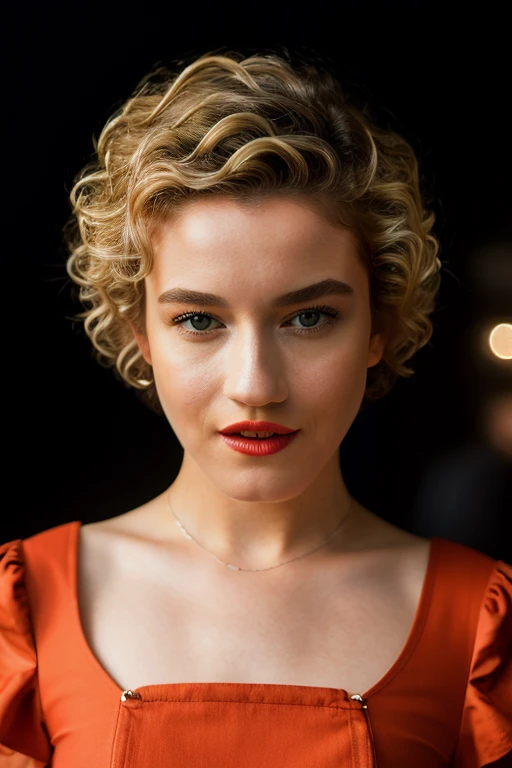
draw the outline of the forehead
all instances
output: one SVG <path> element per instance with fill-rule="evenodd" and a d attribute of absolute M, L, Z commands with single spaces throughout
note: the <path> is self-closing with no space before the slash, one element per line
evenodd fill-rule
<path fill-rule="evenodd" d="M 216 196 L 209 198 L 199 198 L 182 204 L 167 217 L 154 222 L 151 237 L 154 256 L 153 279 L 165 279 L 170 274 L 204 274 L 205 270 L 217 272 L 220 276 L 250 270 L 255 279 L 260 272 L 267 275 L 270 269 L 275 275 L 297 269 L 309 271 L 330 270 L 337 267 L 352 270 L 363 269 L 359 243 L 356 234 L 347 227 L 337 225 L 329 219 L 322 205 L 310 198 L 283 196 L 241 201 L 226 197 Z"/>

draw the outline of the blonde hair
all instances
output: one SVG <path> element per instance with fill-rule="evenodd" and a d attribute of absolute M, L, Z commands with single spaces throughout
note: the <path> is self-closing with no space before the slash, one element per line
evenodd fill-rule
<path fill-rule="evenodd" d="M 293 64 L 275 53 L 248 56 L 231 51 L 221 54 L 207 53 L 175 72 L 164 66 L 154 69 L 138 85 L 130 98 L 108 119 L 95 145 L 95 159 L 79 171 L 70 194 L 72 213 L 64 228 L 68 251 L 67 272 L 79 288 L 79 298 L 86 310 L 79 314 L 100 363 L 114 369 L 123 381 L 140 391 L 147 404 L 162 414 L 151 372 L 138 347 L 130 323 L 144 329 L 145 302 L 144 281 L 152 266 L 151 234 L 156 223 L 172 215 L 184 202 L 202 195 L 224 194 L 242 203 L 276 195 L 301 195 L 319 203 L 328 217 L 355 230 L 369 277 L 372 320 L 388 332 L 382 360 L 367 371 L 365 401 L 384 397 L 399 376 L 408 377 L 415 372 L 403 364 L 430 339 L 433 329 L 430 318 L 440 282 L 439 244 L 432 230 L 436 214 L 426 209 L 420 189 L 417 157 L 409 143 L 394 131 L 378 127 L 361 108 L 352 103 L 335 76 L 306 61 Z"/>

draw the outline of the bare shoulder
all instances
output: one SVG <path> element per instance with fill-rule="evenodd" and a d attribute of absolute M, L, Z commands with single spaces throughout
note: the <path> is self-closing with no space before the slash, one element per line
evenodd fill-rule
<path fill-rule="evenodd" d="M 104 584 L 108 581 L 109 585 L 118 580 L 122 580 L 131 572 L 138 572 L 140 583 L 154 571 L 164 575 L 167 557 L 162 561 L 162 554 L 168 551 L 165 527 L 157 525 L 155 514 L 159 507 L 154 499 L 144 505 L 112 518 L 82 524 L 80 528 L 78 565 L 80 598 L 84 612 L 104 593 Z M 158 544 L 165 546 L 154 546 Z"/>
<path fill-rule="evenodd" d="M 112 569 L 118 570 L 124 562 L 132 561 L 140 553 L 147 552 L 148 546 L 155 543 L 154 539 L 155 531 L 160 531 L 160 537 L 163 542 L 165 537 L 162 528 L 151 523 L 154 517 L 154 500 L 130 511 L 114 517 L 94 522 L 81 524 L 79 538 L 79 567 L 83 577 L 83 584 L 99 581 L 108 573 L 112 573 Z"/>
<path fill-rule="evenodd" d="M 407 600 L 415 604 L 419 598 L 427 573 L 431 551 L 431 539 L 414 534 L 393 524 L 358 504 L 358 511 L 352 530 L 350 549 L 364 565 L 364 571 L 372 578 L 382 579 L 391 588 L 398 588 Z"/>
<path fill-rule="evenodd" d="M 429 549 L 430 539 L 412 533 L 389 522 L 361 505 L 357 504 L 357 512 L 351 530 L 351 541 L 350 548 L 361 551 L 368 550 L 394 550 L 401 549 L 410 551 Z"/>
<path fill-rule="evenodd" d="M 141 541 L 152 541 L 165 542 L 175 536 L 170 519 L 163 520 L 161 496 L 158 496 L 146 503 L 132 510 L 114 517 L 95 522 L 85 524 L 81 526 L 85 538 L 89 539 L 97 537 L 108 538 L 137 539 Z"/>

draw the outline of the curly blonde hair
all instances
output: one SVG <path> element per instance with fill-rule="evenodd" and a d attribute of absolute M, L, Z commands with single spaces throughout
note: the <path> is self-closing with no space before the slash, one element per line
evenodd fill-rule
<path fill-rule="evenodd" d="M 144 329 L 145 302 L 144 279 L 152 269 L 151 235 L 154 226 L 191 198 L 221 193 L 243 203 L 280 194 L 308 196 L 322 205 L 327 217 L 357 232 L 361 259 L 368 270 L 372 321 L 387 330 L 387 340 L 381 362 L 368 369 L 363 403 L 384 397 L 399 376 L 408 377 L 415 372 L 403 364 L 432 337 L 431 315 L 440 281 L 439 243 L 432 230 L 436 214 L 426 209 L 420 186 L 417 157 L 409 143 L 392 129 L 379 127 L 367 114 L 368 108 L 353 103 L 334 74 L 304 60 L 294 64 L 275 53 L 247 56 L 231 51 L 221 54 L 207 53 L 173 72 L 166 66 L 153 69 L 138 85 L 130 98 L 107 121 L 95 145 L 95 158 L 76 175 L 70 195 L 72 213 L 63 230 L 69 254 L 66 271 L 79 288 L 79 299 L 86 310 L 79 314 L 100 363 L 113 368 L 124 382 L 139 391 L 149 407 L 162 414 L 151 372 L 138 347 L 130 323 Z"/>

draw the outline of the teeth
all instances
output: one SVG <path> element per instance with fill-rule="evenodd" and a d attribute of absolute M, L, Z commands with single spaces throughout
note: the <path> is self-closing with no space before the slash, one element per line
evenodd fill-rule
<path fill-rule="evenodd" d="M 243 436 L 250 437 L 255 437 L 264 438 L 273 436 L 276 433 L 270 432 L 261 432 L 247 431 L 243 431 L 239 433 Z"/>

